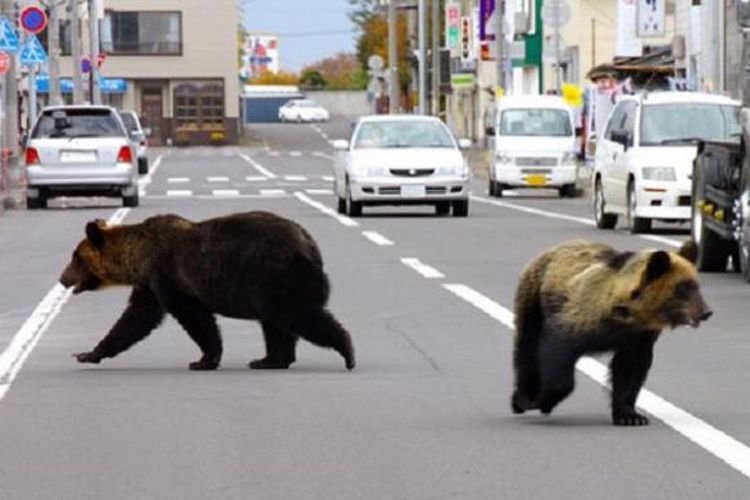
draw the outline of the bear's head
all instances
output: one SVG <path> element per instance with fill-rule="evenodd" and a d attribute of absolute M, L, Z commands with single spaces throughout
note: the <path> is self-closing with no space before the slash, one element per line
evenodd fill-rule
<path fill-rule="evenodd" d="M 59 282 L 66 288 L 74 287 L 72 292 L 76 294 L 89 290 L 96 290 L 104 286 L 114 284 L 107 267 L 107 263 L 104 257 L 104 249 L 106 242 L 108 229 L 104 220 L 98 219 L 86 224 L 86 238 L 79 243 L 73 253 L 71 260 L 59 278 Z"/>
<path fill-rule="evenodd" d="M 625 266 L 622 271 L 631 279 L 623 280 L 626 286 L 619 287 L 615 293 L 614 316 L 620 320 L 630 324 L 642 325 L 657 331 L 669 326 L 673 328 L 683 325 L 689 325 L 696 327 L 711 316 L 712 312 L 704 300 L 697 279 L 697 272 L 694 265 L 697 257 L 697 248 L 694 242 L 688 241 L 676 253 L 659 250 L 640 253 L 631 266 Z"/>

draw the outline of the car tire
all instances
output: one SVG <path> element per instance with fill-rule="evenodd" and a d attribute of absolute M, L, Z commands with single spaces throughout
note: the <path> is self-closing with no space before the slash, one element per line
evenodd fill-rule
<path fill-rule="evenodd" d="M 345 199 L 340 197 L 337 197 L 337 213 L 342 214 L 346 214 L 347 212 L 347 203 Z"/>
<path fill-rule="evenodd" d="M 635 181 L 631 180 L 628 186 L 627 209 L 627 217 L 629 229 L 631 234 L 639 234 L 648 233 L 651 231 L 652 221 L 651 219 L 641 218 L 634 215 L 636 204 Z"/>
<path fill-rule="evenodd" d="M 436 215 L 441 216 L 447 216 L 450 212 L 451 207 L 450 202 L 445 201 L 447 202 L 440 202 L 436 203 L 435 208 Z"/>
<path fill-rule="evenodd" d="M 618 216 L 615 214 L 606 213 L 605 210 L 606 205 L 601 184 L 601 180 L 597 178 L 595 183 L 594 196 L 594 215 L 596 227 L 600 229 L 605 229 L 609 230 L 614 229 L 617 224 Z"/>
<path fill-rule="evenodd" d="M 26 197 L 26 206 L 28 210 L 45 209 L 48 207 L 47 201 L 47 197 L 41 191 L 38 197 Z"/>
<path fill-rule="evenodd" d="M 741 187 L 739 199 L 740 208 L 739 217 L 739 240 L 737 244 L 737 261 L 734 265 L 739 264 L 739 270 L 744 281 L 750 283 L 750 158 L 745 158 L 741 182 Z"/>
<path fill-rule="evenodd" d="M 140 157 L 142 158 L 138 158 L 138 171 L 139 175 L 144 175 L 148 174 L 149 166 L 149 161 L 147 157 Z"/>
<path fill-rule="evenodd" d="M 137 188 L 136 191 L 134 195 L 130 196 L 123 196 L 122 199 L 123 206 L 131 208 L 136 207 L 139 205 L 139 194 Z"/>
<path fill-rule="evenodd" d="M 560 189 L 560 197 L 567 198 L 574 198 L 576 195 L 576 185 L 577 184 L 573 183 L 563 185 Z"/>
<path fill-rule="evenodd" d="M 726 270 L 729 254 L 727 242 L 712 231 L 708 230 L 705 226 L 703 207 L 705 192 L 705 171 L 695 162 L 692 175 L 691 212 L 691 236 L 697 247 L 696 269 L 703 272 L 722 272 Z"/>
<path fill-rule="evenodd" d="M 456 200 L 451 202 L 453 215 L 455 217 L 467 217 L 469 210 L 469 200 Z"/>
<path fill-rule="evenodd" d="M 362 210 L 363 206 L 362 202 L 359 202 L 352 200 L 350 188 L 348 181 L 347 180 L 346 187 L 346 196 L 345 200 L 346 208 L 346 214 L 352 217 L 358 217 L 362 215 Z"/>

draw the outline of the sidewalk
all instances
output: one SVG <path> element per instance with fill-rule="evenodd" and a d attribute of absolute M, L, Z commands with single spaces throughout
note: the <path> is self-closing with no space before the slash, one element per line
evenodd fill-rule
<path fill-rule="evenodd" d="M 5 210 L 14 209 L 19 209 L 25 207 L 25 180 L 19 157 L 10 160 L 7 172 L 7 179 L 3 179 L 2 186 L 3 190 L 0 190 L 0 214 Z"/>

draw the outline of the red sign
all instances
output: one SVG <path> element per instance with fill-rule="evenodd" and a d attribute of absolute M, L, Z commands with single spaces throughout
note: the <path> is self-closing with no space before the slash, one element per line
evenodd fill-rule
<path fill-rule="evenodd" d="M 10 56 L 5 52 L 0 51 L 0 75 L 7 73 L 7 72 L 10 68 L 11 60 Z"/>
<path fill-rule="evenodd" d="M 47 26 L 48 20 L 46 12 L 41 8 L 37 6 L 28 6 L 23 8 L 20 14 L 20 22 L 25 31 L 32 34 L 37 34 L 44 30 Z"/>
<path fill-rule="evenodd" d="M 104 63 L 106 61 L 107 55 L 105 52 L 100 52 L 97 56 L 97 67 L 100 68 Z"/>

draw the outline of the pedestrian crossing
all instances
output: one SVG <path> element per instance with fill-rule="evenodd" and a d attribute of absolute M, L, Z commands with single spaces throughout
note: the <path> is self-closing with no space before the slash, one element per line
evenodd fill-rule
<path fill-rule="evenodd" d="M 278 159 L 284 159 L 284 158 L 297 160 L 311 158 L 334 158 L 331 154 L 319 150 L 313 151 L 285 150 L 277 150 L 269 148 L 265 149 L 250 149 L 238 147 L 222 147 L 196 146 L 188 148 L 153 148 L 152 154 L 163 154 L 171 158 L 186 159 L 227 158 L 242 156 L 243 155 L 258 157 L 266 157 Z"/>
<path fill-rule="evenodd" d="M 333 175 L 285 175 L 274 178 L 258 175 L 250 175 L 245 177 L 217 176 L 205 176 L 195 177 L 181 176 L 167 177 L 150 185 L 144 196 L 154 198 L 163 198 L 213 197 L 220 198 L 255 197 L 270 197 L 291 196 L 295 192 L 302 192 L 312 195 L 333 195 L 332 187 Z"/>

